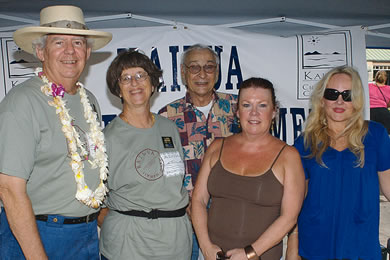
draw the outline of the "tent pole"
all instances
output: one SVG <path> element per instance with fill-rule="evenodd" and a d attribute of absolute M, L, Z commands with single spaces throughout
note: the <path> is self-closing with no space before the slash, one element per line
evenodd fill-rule
<path fill-rule="evenodd" d="M 24 25 L 20 25 L 16 26 L 2 27 L 0 27 L 0 32 L 12 32 L 20 28 L 26 26 Z"/>
<path fill-rule="evenodd" d="M 103 21 L 112 20 L 121 19 L 125 19 L 132 18 L 132 14 L 130 13 L 124 13 L 126 14 L 113 15 L 105 16 L 101 16 L 95 17 L 85 18 L 85 22 L 90 22 Z"/>
<path fill-rule="evenodd" d="M 149 17 L 137 15 L 135 15 L 131 13 L 126 13 L 124 14 L 116 15 L 102 16 L 89 18 L 85 18 L 85 21 L 88 22 L 104 21 L 108 20 L 127 19 L 131 19 L 129 18 L 146 21 L 159 23 L 162 24 L 172 25 L 176 25 L 177 23 L 174 21 Z"/>
<path fill-rule="evenodd" d="M 152 22 L 169 25 L 177 26 L 178 24 L 177 22 L 163 19 L 147 17 L 145 16 L 135 15 L 130 13 L 126 13 L 124 14 L 114 15 L 104 16 L 85 18 L 85 22 L 90 22 L 105 21 L 109 20 L 126 19 L 131 19 L 129 18 L 140 20 Z M 9 16 L 0 14 L 0 19 L 5 19 L 22 22 L 33 25 L 38 25 L 39 23 L 40 22 L 34 20 L 17 17 Z M 23 24 L 23 25 L 4 27 L 0 27 L 0 32 L 13 31 L 27 25 Z M 180 23 L 179 24 L 184 26 L 188 26 L 188 24 Z"/>
<path fill-rule="evenodd" d="M 149 17 L 137 15 L 133 15 L 132 18 L 140 20 L 154 22 L 162 24 L 172 25 L 176 25 L 178 24 L 174 21 L 167 20 L 163 19 Z"/>
<path fill-rule="evenodd" d="M 39 21 L 34 20 L 30 19 L 23 18 L 19 17 L 12 16 L 0 14 L 0 19 L 4 19 L 14 21 L 22 22 L 30 24 L 39 24 Z"/>
<path fill-rule="evenodd" d="M 283 17 L 272 18 L 266 19 L 262 19 L 250 21 L 225 24 L 216 25 L 216 27 L 230 27 L 228 28 L 246 26 L 252 25 L 279 22 L 283 22 L 299 24 L 308 25 L 310 26 L 324 28 L 329 29 L 333 29 L 339 27 L 339 26 L 332 25 L 320 23 L 306 21 L 295 19 L 293 19 L 282 16 Z"/>
<path fill-rule="evenodd" d="M 278 17 L 276 18 L 262 19 L 250 21 L 241 22 L 225 24 L 214 25 L 217 27 L 225 27 L 229 28 L 246 26 L 253 25 L 270 23 L 277 22 L 283 22 L 285 21 L 285 17 Z"/>
<path fill-rule="evenodd" d="M 312 22 L 301 20 L 289 18 L 286 18 L 286 22 L 289 23 L 293 23 L 298 24 L 307 25 L 315 27 L 330 29 L 338 28 L 339 26 L 332 25 L 320 23 Z"/>
<path fill-rule="evenodd" d="M 299 24 L 322 28 L 330 29 L 339 28 L 339 26 L 332 25 L 301 20 L 283 17 L 280 17 L 241 22 L 225 24 L 215 25 L 217 27 L 225 27 L 230 28 L 262 24 L 278 22 L 283 22 Z M 130 19 L 130 18 L 139 20 L 152 22 L 169 25 L 177 26 L 179 24 L 175 21 L 149 17 L 139 15 L 135 15 L 130 13 L 124 13 L 126 14 L 113 15 L 96 17 L 86 18 L 85 19 L 86 22 L 91 22 L 111 20 L 122 19 Z M 390 23 L 385 24 L 377 25 L 365 27 L 367 35 L 388 38 L 390 38 L 390 34 L 375 32 L 371 31 L 374 30 L 381 29 L 390 27 Z M 21 22 L 33 25 L 37 25 L 40 23 L 35 20 L 12 16 L 0 14 L 0 19 L 3 19 Z M 20 28 L 26 25 L 19 25 L 17 26 L 1 27 L 0 32 L 13 31 Z M 181 25 L 186 26 L 191 26 L 188 24 L 180 23 Z"/>
<path fill-rule="evenodd" d="M 388 28 L 390 27 L 390 23 L 388 23 L 386 24 L 376 25 L 372 26 L 367 26 L 366 29 L 372 31 L 370 30 L 375 30 L 379 29 Z"/>

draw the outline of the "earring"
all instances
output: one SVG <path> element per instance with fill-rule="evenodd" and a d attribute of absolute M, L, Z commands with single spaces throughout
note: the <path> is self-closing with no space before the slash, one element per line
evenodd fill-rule
<path fill-rule="evenodd" d="M 241 132 L 241 128 L 240 119 L 237 117 L 235 117 L 235 120 L 238 131 Z"/>
<path fill-rule="evenodd" d="M 327 121 L 326 116 L 324 119 L 323 117 L 322 124 L 325 126 L 327 126 Z"/>

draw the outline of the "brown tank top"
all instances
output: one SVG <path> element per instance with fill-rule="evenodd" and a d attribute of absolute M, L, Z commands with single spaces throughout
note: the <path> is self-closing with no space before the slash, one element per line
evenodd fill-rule
<path fill-rule="evenodd" d="M 213 243 L 221 247 L 225 252 L 231 249 L 238 248 L 242 248 L 255 242 L 260 236 L 280 215 L 280 210 L 283 193 L 283 186 L 276 178 L 272 170 L 273 166 L 286 145 L 281 149 L 269 169 L 263 174 L 253 177 L 237 175 L 224 169 L 220 161 L 224 140 L 223 142 L 218 160 L 211 170 L 208 180 L 207 186 L 211 197 L 210 209 L 208 211 L 208 229 L 210 238 Z M 279 260 L 282 256 L 283 246 L 281 242 L 260 256 L 262 260 Z"/>

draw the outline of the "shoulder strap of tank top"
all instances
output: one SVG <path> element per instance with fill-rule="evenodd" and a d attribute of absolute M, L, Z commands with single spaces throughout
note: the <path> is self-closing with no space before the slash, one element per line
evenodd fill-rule
<path fill-rule="evenodd" d="M 287 145 L 286 143 L 281 149 L 273 162 L 270 168 L 271 170 L 277 160 L 284 149 Z"/>
<path fill-rule="evenodd" d="M 218 159 L 219 161 L 222 153 L 222 151 L 224 144 L 225 138 L 222 138 L 222 143 L 219 155 Z"/>

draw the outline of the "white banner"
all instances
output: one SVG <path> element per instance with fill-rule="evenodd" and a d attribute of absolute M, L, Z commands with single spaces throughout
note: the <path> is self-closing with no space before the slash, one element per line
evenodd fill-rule
<path fill-rule="evenodd" d="M 194 44 L 199 43 L 208 45 L 216 51 L 220 57 L 220 78 L 216 86 L 218 91 L 237 94 L 240 82 L 250 77 L 263 77 L 273 82 L 276 90 L 276 97 L 280 104 L 280 113 L 278 126 L 274 131 L 274 135 L 291 144 L 300 133 L 302 129 L 304 121 L 308 114 L 308 99 L 313 87 L 329 69 L 342 65 L 351 65 L 359 71 L 364 85 L 367 85 L 367 71 L 365 51 L 365 33 L 360 27 L 346 28 L 285 38 L 246 32 L 241 30 L 226 28 L 206 26 L 180 27 L 163 26 L 165 27 L 148 27 L 113 29 L 105 29 L 113 34 L 113 40 L 105 48 L 93 53 L 90 59 L 81 79 L 85 86 L 95 94 L 99 101 L 105 120 L 120 112 L 121 106 L 119 99 L 111 94 L 106 85 L 105 77 L 108 66 L 121 49 L 130 48 L 139 48 L 155 62 L 163 71 L 164 86 L 153 96 L 152 111 L 157 112 L 162 106 L 185 95 L 185 87 L 182 83 L 180 75 L 180 59 L 184 49 Z M 2 75 L 4 89 L 0 89 L 0 100 L 9 89 L 31 76 L 35 67 L 39 65 L 36 58 L 19 50 L 12 40 L 11 34 L 0 34 L 1 39 L 3 68 Z M 366 111 L 368 111 L 368 92 L 366 88 Z"/>

